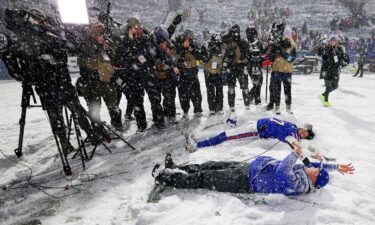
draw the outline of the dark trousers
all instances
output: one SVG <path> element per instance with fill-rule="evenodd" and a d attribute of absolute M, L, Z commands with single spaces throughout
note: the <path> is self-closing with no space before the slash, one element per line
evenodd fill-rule
<path fill-rule="evenodd" d="M 149 100 L 151 104 L 151 108 L 153 119 L 154 124 L 158 127 L 164 126 L 164 122 L 163 109 L 161 105 L 161 94 L 160 83 L 157 77 L 152 75 L 140 76 L 140 74 L 130 76 L 127 82 L 128 83 L 130 103 L 134 108 L 134 115 L 135 115 L 138 127 L 143 129 L 147 127 L 146 115 L 143 103 L 144 101 L 144 90 L 148 94 Z"/>
<path fill-rule="evenodd" d="M 202 112 L 202 106 L 201 108 L 202 98 L 200 84 L 198 77 L 198 70 L 196 69 L 182 69 L 181 72 L 180 79 L 178 87 L 179 97 L 182 110 L 183 109 L 184 113 L 188 113 L 188 112 L 190 108 L 190 101 L 192 101 L 194 108 L 194 113 L 197 113 Z"/>
<path fill-rule="evenodd" d="M 131 105 L 129 99 L 130 99 L 129 95 L 130 96 L 129 90 L 126 88 L 117 88 L 117 105 L 118 107 L 121 101 L 122 95 L 123 94 L 124 94 L 126 98 L 127 102 L 127 105 L 125 113 L 126 116 L 131 116 L 133 114 L 134 106 Z"/>
<path fill-rule="evenodd" d="M 227 78 L 228 86 L 228 101 L 229 107 L 233 108 L 235 105 L 235 89 L 237 80 L 239 81 L 243 96 L 245 106 L 248 106 L 250 103 L 249 99 L 248 86 L 248 77 L 244 72 L 244 66 L 242 65 L 235 65 L 237 66 L 230 67 L 230 71 Z"/>
<path fill-rule="evenodd" d="M 280 105 L 281 97 L 281 84 L 283 84 L 285 97 L 285 101 L 286 105 L 291 105 L 292 101 L 291 90 L 291 84 L 292 80 L 291 78 L 291 74 L 280 73 L 276 72 L 272 72 L 271 74 L 270 87 L 269 86 L 270 92 L 270 103 L 274 103 L 276 105 Z"/>
<path fill-rule="evenodd" d="M 364 69 L 364 65 L 360 64 L 359 63 L 357 71 L 354 76 L 357 76 L 359 74 L 361 75 L 358 77 L 363 77 L 364 70 L 362 69 Z"/>
<path fill-rule="evenodd" d="M 263 78 L 262 74 L 260 75 L 250 75 L 250 76 L 253 86 L 249 93 L 250 99 L 250 103 L 253 99 L 255 101 L 253 102 L 257 105 L 261 103 L 261 89 L 263 82 Z"/>
<path fill-rule="evenodd" d="M 222 111 L 223 109 L 223 85 L 222 78 L 220 74 L 205 74 L 205 80 L 207 92 L 207 98 L 208 102 L 209 110 L 215 112 Z"/>
<path fill-rule="evenodd" d="M 176 104 L 175 104 L 177 81 L 173 78 L 167 78 L 165 79 L 160 79 L 161 92 L 163 97 L 163 103 L 162 103 L 164 111 L 164 115 L 168 118 L 175 118 L 176 116 Z"/>
<path fill-rule="evenodd" d="M 327 80 L 325 78 L 325 86 L 326 88 L 324 93 L 323 94 L 324 98 L 325 96 L 325 101 L 328 101 L 329 97 L 329 94 L 333 91 L 338 88 L 339 84 L 339 77 L 335 78 L 337 79 Z"/>
<path fill-rule="evenodd" d="M 173 173 L 165 172 L 161 173 L 156 179 L 159 183 L 164 185 L 182 189 L 195 189 L 202 188 L 221 192 L 242 193 L 250 193 L 248 176 L 249 165 L 248 163 L 232 162 L 214 162 L 212 161 L 201 164 L 185 165 L 177 168 L 184 171 L 187 173 L 179 172 L 171 172 Z"/>

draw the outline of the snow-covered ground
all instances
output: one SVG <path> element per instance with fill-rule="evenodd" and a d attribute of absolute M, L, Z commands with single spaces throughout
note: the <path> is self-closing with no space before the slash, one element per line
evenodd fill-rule
<path fill-rule="evenodd" d="M 136 127 L 135 122 L 125 123 L 126 130 L 123 134 L 140 152 L 132 152 L 123 142 L 115 141 L 109 145 L 113 153 L 109 154 L 104 148 L 100 148 L 92 161 L 87 162 L 87 171 L 82 171 L 79 158 L 70 161 L 75 176 L 63 177 L 61 170 L 61 162 L 56 156 L 56 149 L 45 114 L 41 109 L 28 110 L 23 159 L 17 159 L 12 151 L 17 147 L 19 126 L 21 87 L 19 83 L 12 81 L 0 81 L 1 98 L 0 105 L 0 149 L 11 159 L 31 167 L 33 171 L 31 183 L 37 184 L 39 189 L 26 184 L 30 171 L 25 167 L 9 160 L 0 153 L 0 187 L 7 186 L 9 190 L 0 190 L 0 224 L 37 224 L 38 219 L 43 224 L 69 224 L 74 225 L 89 224 L 135 224 L 139 225 L 212 224 L 373 224 L 375 220 L 375 156 L 374 152 L 375 114 L 375 104 L 373 100 L 375 93 L 375 74 L 365 74 L 365 78 L 352 78 L 348 72 L 341 76 L 340 88 L 331 95 L 332 108 L 323 108 L 318 98 L 324 87 L 316 74 L 309 76 L 293 76 L 293 101 L 294 115 L 287 115 L 282 104 L 283 113 L 280 118 L 300 123 L 309 122 L 313 124 L 317 137 L 312 141 L 303 141 L 304 148 L 310 145 L 320 150 L 322 154 L 336 158 L 341 163 L 351 162 L 357 167 L 354 175 L 331 174 L 331 182 L 321 191 L 296 198 L 291 198 L 280 195 L 236 195 L 204 190 L 174 190 L 163 193 L 162 198 L 158 203 L 146 203 L 147 196 L 153 185 L 151 171 L 156 162 L 163 162 L 165 153 L 171 152 L 176 163 L 199 163 L 211 160 L 226 160 L 242 161 L 256 156 L 275 144 L 276 140 L 261 140 L 249 139 L 227 142 L 215 147 L 203 149 L 191 154 L 183 150 L 184 138 L 181 131 L 189 129 L 198 137 L 204 137 L 216 134 L 227 127 L 220 125 L 201 131 L 205 126 L 222 121 L 224 116 L 193 118 L 188 122 L 161 132 L 150 130 L 143 135 L 135 134 Z M 237 110 L 235 115 L 240 124 L 238 129 L 243 129 L 258 118 L 276 116 L 270 112 L 265 112 L 253 106 L 249 112 L 244 109 L 241 93 L 237 90 Z M 265 154 L 282 160 L 290 151 L 289 147 L 280 143 Z M 206 115 L 208 111 L 203 74 L 199 74 L 204 98 L 203 105 Z M 104 119 L 108 120 L 107 112 L 103 107 L 102 114 Z M 150 111 L 149 103 L 146 99 L 147 111 Z M 120 106 L 125 109 L 125 101 Z"/>

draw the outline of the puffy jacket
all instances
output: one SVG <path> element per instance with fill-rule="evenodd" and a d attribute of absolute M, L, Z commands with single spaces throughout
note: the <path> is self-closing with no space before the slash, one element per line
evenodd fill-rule
<path fill-rule="evenodd" d="M 272 71 L 275 72 L 283 73 L 287 73 L 291 74 L 293 71 L 293 64 L 292 64 L 296 57 L 296 47 L 297 47 L 293 40 L 287 37 L 284 37 L 283 40 L 285 41 L 289 41 L 290 45 L 290 47 L 282 49 L 276 52 L 272 52 L 270 55 L 271 60 L 273 60 Z"/>
<path fill-rule="evenodd" d="M 349 57 L 347 53 L 346 52 L 344 47 L 340 45 L 335 46 L 337 47 L 333 47 L 326 45 L 328 46 L 323 46 L 318 49 L 318 54 L 323 57 L 322 58 L 322 66 L 321 71 L 322 69 L 323 78 L 327 80 L 337 79 L 339 75 L 340 71 L 340 67 L 343 67 L 349 64 Z M 337 57 L 336 61 L 335 57 Z"/>
<path fill-rule="evenodd" d="M 289 195 L 299 195 L 308 193 L 315 190 L 315 189 L 310 179 L 304 169 L 305 166 L 301 164 L 296 164 L 298 156 L 293 150 L 284 160 L 280 161 L 268 156 L 260 156 L 250 163 L 249 172 L 249 184 L 250 188 L 253 193 L 264 193 L 268 194 L 271 193 Z M 323 168 L 329 171 L 337 169 L 337 165 L 331 164 L 323 164 Z M 320 163 L 312 163 L 307 167 L 320 167 Z"/>

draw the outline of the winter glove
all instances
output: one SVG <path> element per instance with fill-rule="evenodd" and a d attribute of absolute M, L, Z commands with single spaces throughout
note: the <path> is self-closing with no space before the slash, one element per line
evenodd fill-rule
<path fill-rule="evenodd" d="M 174 23 L 172 24 L 176 26 L 179 25 L 182 21 L 182 15 L 180 14 L 178 15 L 174 18 L 174 19 L 172 23 Z"/>
<path fill-rule="evenodd" d="M 226 124 L 230 127 L 233 128 L 237 127 L 237 121 L 235 119 L 229 118 L 226 120 Z"/>

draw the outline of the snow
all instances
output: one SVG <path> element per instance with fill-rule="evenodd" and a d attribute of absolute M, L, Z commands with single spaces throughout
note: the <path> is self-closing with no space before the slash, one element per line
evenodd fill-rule
<path fill-rule="evenodd" d="M 170 190 L 163 193 L 159 203 L 146 203 L 147 195 L 153 186 L 152 169 L 156 162 L 163 162 L 165 153 L 171 152 L 176 163 L 200 163 L 211 160 L 218 161 L 244 161 L 264 152 L 275 144 L 276 140 L 258 140 L 251 138 L 228 142 L 215 147 L 206 148 L 190 154 L 183 149 L 184 141 L 182 130 L 189 129 L 199 138 L 215 135 L 224 129 L 234 132 L 250 127 L 258 118 L 276 116 L 271 112 L 262 112 L 261 108 L 252 105 L 250 112 L 244 109 L 241 92 L 237 88 L 236 113 L 231 115 L 237 117 L 239 127 L 235 129 L 220 125 L 201 131 L 205 126 L 221 122 L 226 115 L 208 117 L 208 111 L 204 78 L 201 72 L 200 76 L 203 98 L 204 118 L 192 118 L 187 124 L 181 121 L 179 126 L 170 127 L 164 132 L 149 130 L 143 135 L 135 134 L 136 126 L 135 122 L 125 122 L 126 131 L 122 135 L 140 151 L 134 152 L 122 142 L 114 141 L 109 145 L 113 153 L 108 153 L 103 147 L 99 148 L 93 159 L 87 163 L 87 170 L 83 172 L 79 158 L 70 161 L 75 176 L 63 177 L 61 170 L 61 165 L 47 119 L 41 109 L 35 108 L 28 110 L 24 142 L 24 155 L 20 160 L 15 157 L 13 150 L 17 146 L 19 128 L 21 85 L 14 81 L 0 81 L 2 96 L 0 103 L 0 114 L 3 119 L 0 122 L 0 149 L 11 159 L 31 167 L 33 171 L 32 183 L 52 187 L 61 187 L 52 189 L 42 188 L 45 192 L 57 196 L 72 195 L 58 199 L 48 196 L 36 188 L 27 185 L 28 169 L 7 159 L 0 153 L 0 187 L 26 187 L 19 189 L 0 190 L 0 224 L 15 224 L 39 220 L 44 224 L 134 224 L 141 225 L 158 224 L 162 225 L 175 224 L 339 224 L 372 224 L 375 219 L 375 168 L 373 151 L 375 126 L 375 107 L 373 99 L 375 92 L 375 74 L 365 74 L 365 78 L 353 78 L 347 71 L 341 76 L 340 87 L 330 97 L 333 107 L 323 108 L 317 96 L 323 91 L 322 80 L 318 80 L 318 74 L 307 76 L 294 75 L 293 80 L 293 105 L 294 115 L 287 114 L 283 102 L 281 118 L 302 124 L 306 122 L 312 123 L 317 134 L 315 140 L 301 142 L 306 149 L 310 145 L 320 150 L 322 154 L 337 158 L 340 163 L 352 162 L 356 168 L 355 175 L 343 175 L 333 172 L 328 186 L 318 192 L 295 198 L 286 197 L 281 195 L 239 195 L 203 190 Z M 290 151 L 287 145 L 280 143 L 264 154 L 280 159 L 286 156 Z M 109 121 L 108 113 L 103 106 L 102 118 Z M 150 113 L 150 105 L 146 97 L 146 110 Z M 126 102 L 123 100 L 120 108 L 125 109 Z M 73 188 L 63 189 L 71 185 L 77 185 Z M 151 125 L 151 114 L 147 115 Z M 224 104 L 227 108 L 226 94 Z M 263 100 L 265 90 L 263 86 Z"/>

